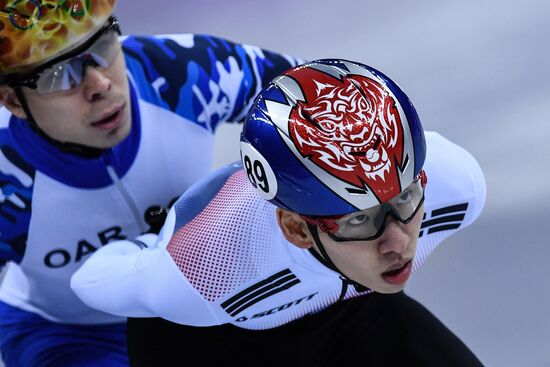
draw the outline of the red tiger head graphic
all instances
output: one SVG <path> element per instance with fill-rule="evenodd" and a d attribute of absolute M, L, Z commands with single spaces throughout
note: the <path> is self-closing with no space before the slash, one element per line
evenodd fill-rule
<path fill-rule="evenodd" d="M 382 203 L 387 201 L 400 190 L 397 166 L 403 164 L 403 126 L 394 98 L 379 81 L 365 76 L 351 74 L 342 78 L 338 78 L 311 68 L 306 72 L 299 73 L 299 78 L 290 74 L 301 87 L 306 101 L 298 101 L 291 112 L 289 122 L 289 132 L 295 146 L 302 155 L 310 158 L 312 162 L 339 179 L 362 189 L 366 186 L 370 188 Z"/>

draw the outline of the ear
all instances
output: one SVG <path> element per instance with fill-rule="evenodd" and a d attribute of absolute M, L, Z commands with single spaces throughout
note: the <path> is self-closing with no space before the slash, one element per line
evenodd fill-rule
<path fill-rule="evenodd" d="M 290 242 L 300 248 L 307 249 L 313 246 L 314 241 L 313 240 L 305 222 L 297 213 L 288 211 L 277 207 L 276 212 L 277 222 L 285 238 Z"/>
<path fill-rule="evenodd" d="M 11 113 L 19 118 L 24 119 L 26 118 L 26 114 L 20 103 L 20 102 L 14 90 L 10 87 L 4 85 L 0 85 L 0 104 L 6 107 Z"/>

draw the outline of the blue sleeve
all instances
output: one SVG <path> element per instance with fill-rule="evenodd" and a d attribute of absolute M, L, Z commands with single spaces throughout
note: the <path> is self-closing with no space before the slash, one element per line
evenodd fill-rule
<path fill-rule="evenodd" d="M 20 262 L 24 254 L 27 240 L 31 214 L 31 204 L 34 182 L 35 170 L 20 157 L 12 146 L 7 142 L 8 131 L 4 130 L 0 132 L 0 268 L 8 261 Z"/>
<path fill-rule="evenodd" d="M 264 50 L 254 46 L 238 44 L 219 38 L 203 35 L 184 34 L 160 36 L 130 36 L 123 40 L 123 46 L 127 67 L 131 78 L 137 86 L 140 96 L 147 101 L 174 112 L 183 117 L 196 123 L 210 131 L 214 131 L 220 122 L 228 121 L 237 122 L 243 119 L 258 92 L 276 76 L 289 68 L 301 63 L 300 59 Z"/>

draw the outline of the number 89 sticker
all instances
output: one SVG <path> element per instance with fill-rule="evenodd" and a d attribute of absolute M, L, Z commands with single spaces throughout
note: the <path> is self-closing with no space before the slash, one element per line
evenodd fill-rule
<path fill-rule="evenodd" d="M 273 171 L 263 156 L 253 147 L 247 143 L 241 141 L 241 158 L 247 175 L 249 180 L 261 197 L 266 200 L 271 200 L 276 196 L 277 190 L 277 181 Z"/>

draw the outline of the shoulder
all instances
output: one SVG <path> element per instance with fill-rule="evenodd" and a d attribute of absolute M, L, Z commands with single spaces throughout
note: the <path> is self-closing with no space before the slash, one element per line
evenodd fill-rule
<path fill-rule="evenodd" d="M 209 63 L 218 59 L 222 60 L 231 55 L 236 56 L 262 59 L 271 58 L 284 58 L 292 66 L 302 63 L 302 59 L 279 53 L 266 50 L 261 47 L 237 42 L 217 36 L 205 34 L 183 33 L 181 34 L 141 35 L 129 35 L 120 37 L 123 49 L 127 56 L 139 58 L 150 57 L 157 55 L 170 56 L 172 59 L 184 56 L 190 59 L 194 57 L 208 56 L 203 60 Z M 181 50 L 185 52 L 180 54 Z"/>
<path fill-rule="evenodd" d="M 273 206 L 257 196 L 249 182 L 240 164 L 233 164 L 215 172 L 207 178 L 197 183 L 187 190 L 171 209 L 165 224 L 159 236 L 159 246 L 165 248 L 185 277 L 208 301 L 222 298 L 234 290 L 268 272 L 286 259 L 286 253 L 283 247 L 276 245 L 281 237 L 275 229 L 276 225 L 275 210 Z M 221 278 L 225 285 L 223 293 L 218 287 Z"/>
<path fill-rule="evenodd" d="M 177 220 L 176 226 L 175 230 L 185 225 L 199 215 L 222 199 L 226 196 L 231 197 L 238 195 L 247 195 L 248 183 L 241 178 L 242 174 L 242 165 L 238 163 L 231 164 L 216 170 L 206 177 L 193 185 L 177 200 L 173 207 Z M 239 202 L 232 202 L 233 206 Z"/>
<path fill-rule="evenodd" d="M 169 67 L 171 65 L 181 70 L 189 68 L 189 63 L 193 62 L 199 67 L 209 70 L 218 61 L 223 61 L 230 56 L 244 56 L 244 46 L 225 39 L 208 35 L 188 33 L 184 34 L 144 35 L 132 35 L 121 38 L 122 46 L 127 59 L 148 63 L 148 67 L 153 68 L 149 72 L 162 71 L 157 69 L 164 67 L 168 67 L 167 71 L 175 71 Z"/>
<path fill-rule="evenodd" d="M 161 242 L 171 252 L 189 242 L 200 242 L 203 248 L 211 246 L 215 248 L 228 244 L 239 247 L 253 240 L 246 236 L 264 230 L 267 238 L 262 243 L 270 243 L 273 235 L 271 227 L 275 221 L 275 209 L 273 205 L 260 198 L 251 186 L 240 161 L 216 170 L 206 177 L 192 185 L 173 205 L 161 233 Z M 227 233 L 235 236 L 225 237 Z"/>
<path fill-rule="evenodd" d="M 443 229 L 449 226 L 465 226 L 473 222 L 480 214 L 484 206 L 486 197 L 486 184 L 482 170 L 478 162 L 468 151 L 435 132 L 426 132 L 427 154 L 424 168 L 428 177 L 428 183 L 426 189 L 426 196 L 425 209 L 427 217 L 444 217 L 462 220 L 451 222 L 439 222 Z M 435 228 L 425 228 L 429 230 Z"/>
<path fill-rule="evenodd" d="M 281 72 L 297 64 L 299 60 L 290 56 L 267 51 L 258 47 L 237 43 L 214 36 L 198 34 L 168 34 L 166 35 L 130 36 L 121 38 L 128 74 L 139 92 L 140 97 L 146 101 L 171 111 L 212 131 L 223 121 L 242 121 L 250 104 L 262 87 Z"/>

